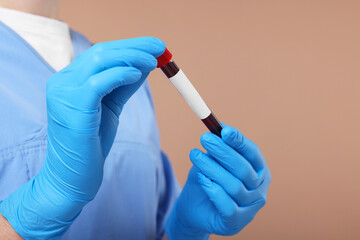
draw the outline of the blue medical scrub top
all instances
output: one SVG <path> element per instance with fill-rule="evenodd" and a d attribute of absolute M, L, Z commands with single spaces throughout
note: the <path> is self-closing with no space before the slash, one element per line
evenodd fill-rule
<path fill-rule="evenodd" d="M 120 117 L 118 132 L 111 150 L 105 162 L 103 182 L 94 200 L 87 205 L 66 233 L 61 239 L 161 239 L 164 233 L 164 222 L 172 207 L 180 191 L 169 161 L 160 148 L 159 136 L 148 81 L 133 95 L 125 106 Z M 47 139 L 46 94 L 46 83 L 48 78 L 56 72 L 25 40 L 0 21 L 0 171 L 0 200 L 4 199 L 38 173 L 45 159 Z M 73 30 L 71 34 L 76 56 L 80 54 L 91 46 L 88 39 Z"/>

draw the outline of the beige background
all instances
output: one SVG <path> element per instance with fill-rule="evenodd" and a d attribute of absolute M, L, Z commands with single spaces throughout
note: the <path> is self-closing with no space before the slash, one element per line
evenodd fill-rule
<path fill-rule="evenodd" d="M 236 236 L 227 239 L 360 239 L 360 189 L 359 185 L 360 151 L 360 1 L 246 1 L 232 0 L 131 1 L 108 0 L 104 1 L 89 0 L 85 1 L 63 0 L 60 17 L 95 42 L 142 36 L 156 36 L 165 41 L 172 52 L 176 61 L 192 81 L 208 104 L 221 121 L 236 127 L 259 145 L 267 160 L 273 178 L 268 197 L 268 203 L 251 224 Z M 188 158 L 189 149 L 200 146 L 199 137 L 206 130 L 161 72 L 157 70 L 150 77 L 162 140 L 162 146 L 170 157 L 180 183 L 184 183 L 191 164 Z M 224 237 L 212 237 L 219 240 Z"/>

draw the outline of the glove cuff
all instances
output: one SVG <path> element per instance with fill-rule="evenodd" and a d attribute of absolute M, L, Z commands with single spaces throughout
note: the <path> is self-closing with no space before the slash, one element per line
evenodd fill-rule
<path fill-rule="evenodd" d="M 165 224 L 165 228 L 166 234 L 169 240 L 206 240 L 209 238 L 210 234 L 200 231 L 198 231 L 190 229 L 182 224 L 177 218 L 176 213 L 176 203 L 168 218 Z"/>
<path fill-rule="evenodd" d="M 60 239 L 61 237 L 80 213 L 85 203 L 81 203 L 73 202 L 60 196 L 55 196 L 50 194 L 45 195 L 38 191 L 36 180 L 36 176 L 32 179 L 23 185 L 0 203 L 0 211 L 17 233 L 25 239 Z"/>

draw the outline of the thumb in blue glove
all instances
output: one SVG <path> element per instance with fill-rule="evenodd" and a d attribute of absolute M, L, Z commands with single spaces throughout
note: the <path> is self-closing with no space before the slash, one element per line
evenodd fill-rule
<path fill-rule="evenodd" d="M 201 143 L 208 153 L 204 153 L 197 149 L 192 150 L 190 154 L 190 158 L 194 165 L 191 169 L 186 183 L 166 223 L 166 231 L 169 239 L 207 239 L 209 234 L 226 235 L 233 235 L 237 233 L 247 225 L 253 219 L 256 214 L 265 204 L 268 187 L 271 180 L 270 172 L 266 164 L 265 160 L 258 147 L 252 142 L 243 136 L 239 131 L 232 127 L 224 127 L 221 133 L 222 139 L 210 133 L 203 134 L 201 138 Z"/>

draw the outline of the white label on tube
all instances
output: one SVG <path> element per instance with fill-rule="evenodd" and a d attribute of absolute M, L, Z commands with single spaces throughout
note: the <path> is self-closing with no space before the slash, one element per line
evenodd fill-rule
<path fill-rule="evenodd" d="M 210 109 L 207 106 L 195 88 L 192 84 L 188 79 L 181 69 L 180 69 L 178 73 L 174 76 L 170 78 L 169 79 L 191 108 L 200 119 L 204 119 L 210 115 L 211 113 Z"/>

